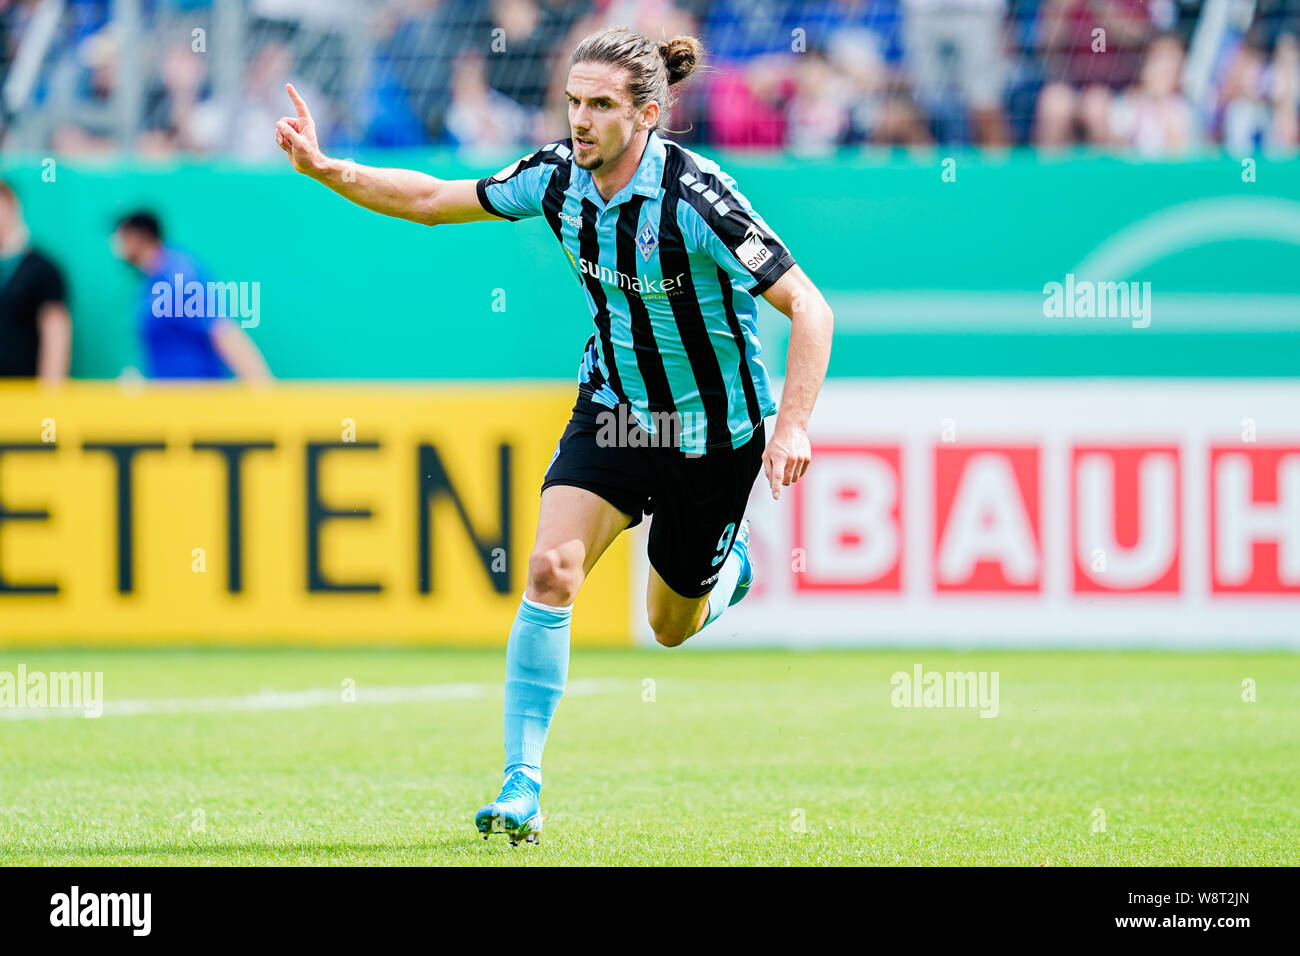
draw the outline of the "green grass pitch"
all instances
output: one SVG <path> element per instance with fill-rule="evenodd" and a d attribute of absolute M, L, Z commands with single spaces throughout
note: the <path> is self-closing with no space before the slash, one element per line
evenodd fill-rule
<path fill-rule="evenodd" d="M 1300 864 L 1300 656 L 1276 653 L 821 651 L 726 652 L 647 650 L 575 652 L 569 679 L 587 692 L 565 697 L 551 731 L 542 804 L 546 820 L 541 846 L 510 847 L 500 836 L 484 843 L 470 817 L 500 786 L 503 652 L 426 650 L 7 651 L 0 654 L 0 671 L 102 671 L 109 708 L 171 699 L 171 712 L 107 713 L 98 720 L 0 715 L 0 863 L 33 865 L 342 864 L 812 864 L 1237 865 Z M 919 664 L 927 671 L 998 671 L 999 715 L 985 720 L 973 709 L 908 709 L 891 706 L 891 675 Z M 241 695 L 325 689 L 293 709 L 241 709 Z M 442 699 L 366 702 L 368 690 L 442 684 Z M 348 680 L 356 682 L 358 702 L 335 701 Z M 1256 702 L 1242 701 L 1245 679 L 1255 681 Z"/>

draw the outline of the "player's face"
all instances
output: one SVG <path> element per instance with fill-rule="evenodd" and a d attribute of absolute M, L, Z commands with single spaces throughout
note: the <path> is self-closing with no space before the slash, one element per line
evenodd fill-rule
<path fill-rule="evenodd" d="M 644 117 L 647 108 L 636 109 L 627 88 L 627 70 L 606 64 L 578 63 L 571 67 L 566 87 L 569 119 L 576 161 L 579 166 L 590 171 L 613 166 L 627 149 Z"/>

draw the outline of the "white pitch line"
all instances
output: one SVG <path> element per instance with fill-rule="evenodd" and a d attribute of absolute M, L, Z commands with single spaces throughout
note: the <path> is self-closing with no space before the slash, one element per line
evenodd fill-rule
<path fill-rule="evenodd" d="M 282 692 L 266 691 L 240 696 L 189 698 L 149 698 L 105 701 L 102 716 L 293 710 L 317 707 L 481 699 L 502 694 L 503 688 L 501 683 L 446 683 L 439 684 L 368 688 L 357 687 L 355 704 L 344 704 L 341 688 L 324 688 Z M 84 708 L 16 708 L 0 707 L 0 720 L 35 720 L 65 718 L 85 718 Z M 565 691 L 566 696 L 589 696 L 628 690 L 637 686 L 631 681 L 607 679 L 589 679 L 569 681 Z"/>

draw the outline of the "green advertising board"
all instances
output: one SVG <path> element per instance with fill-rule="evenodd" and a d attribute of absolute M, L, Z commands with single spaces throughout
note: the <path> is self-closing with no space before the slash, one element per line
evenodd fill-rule
<path fill-rule="evenodd" d="M 1291 376 L 1300 371 L 1300 162 L 1205 160 L 1173 164 L 1137 164 L 1100 156 L 1044 160 L 1027 153 L 998 158 L 936 155 L 813 159 L 722 155 L 717 157 L 827 295 L 838 319 L 833 376 Z M 260 321 L 250 331 L 280 378 L 572 380 L 590 325 L 583 295 L 544 222 L 497 222 L 430 228 L 376 216 L 280 166 L 81 164 L 8 160 L 2 174 L 20 193 L 36 241 L 61 262 L 69 278 L 75 325 L 74 375 L 107 379 L 140 364 L 136 328 L 141 279 L 111 255 L 109 233 L 115 217 L 140 206 L 159 212 L 171 241 L 197 257 L 214 281 L 258 283 Z M 357 156 L 364 163 L 411 166 L 445 178 L 486 176 L 508 160 L 423 152 Z M 782 372 L 787 321 L 764 305 L 761 328 L 770 369 Z"/>

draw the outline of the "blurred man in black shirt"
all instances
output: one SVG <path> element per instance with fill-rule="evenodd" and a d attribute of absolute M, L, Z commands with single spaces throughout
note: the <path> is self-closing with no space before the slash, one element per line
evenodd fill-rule
<path fill-rule="evenodd" d="M 71 351 L 71 324 L 62 273 L 53 261 L 29 245 L 29 236 L 17 197 L 8 185 L 0 180 L 0 377 L 35 377 L 44 382 L 59 382 L 67 377 Z"/>

